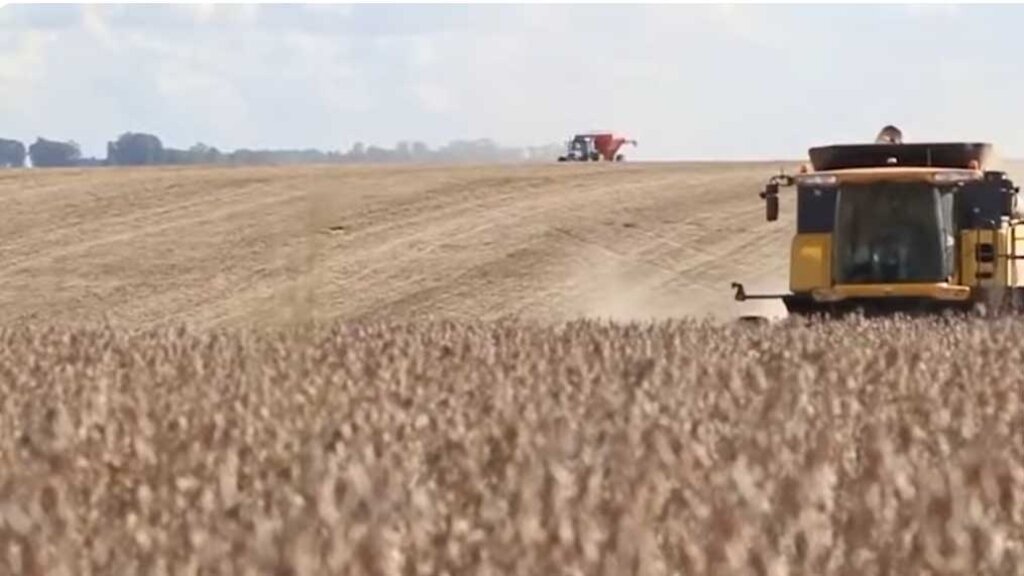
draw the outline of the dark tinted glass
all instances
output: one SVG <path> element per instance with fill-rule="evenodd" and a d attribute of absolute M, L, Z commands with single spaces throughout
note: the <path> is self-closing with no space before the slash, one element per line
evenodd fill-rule
<path fill-rule="evenodd" d="M 842 187 L 838 197 L 837 222 L 834 248 L 836 281 L 840 283 L 875 283 L 934 282 L 946 280 L 952 261 L 952 255 L 949 247 L 951 232 L 942 214 L 944 208 L 939 190 L 927 184 L 892 183 Z"/>
<path fill-rule="evenodd" d="M 835 215 L 835 205 L 837 193 L 836 188 L 823 188 L 801 187 L 797 190 L 798 205 L 797 210 L 797 227 L 798 233 L 828 233 L 833 231 Z"/>

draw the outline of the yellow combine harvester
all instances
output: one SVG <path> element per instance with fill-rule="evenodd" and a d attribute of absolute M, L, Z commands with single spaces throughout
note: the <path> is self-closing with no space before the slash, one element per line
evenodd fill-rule
<path fill-rule="evenodd" d="M 987 309 L 1023 308 L 1024 300 L 1024 220 L 1017 208 L 1018 190 L 1004 172 L 987 169 L 992 149 L 988 143 L 903 143 L 901 132 L 890 126 L 883 129 L 875 143 L 810 148 L 811 169 L 792 176 L 783 174 L 771 178 L 760 196 L 765 200 L 767 221 L 778 219 L 778 193 L 781 186 L 796 186 L 796 234 L 791 243 L 789 294 L 747 294 L 742 284 L 733 283 L 736 300 L 782 299 L 789 314 L 838 313 L 859 310 L 865 313 L 968 310 L 984 305 Z"/>

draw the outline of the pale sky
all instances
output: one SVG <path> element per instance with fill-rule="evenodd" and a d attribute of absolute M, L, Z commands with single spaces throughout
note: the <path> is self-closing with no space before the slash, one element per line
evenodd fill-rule
<path fill-rule="evenodd" d="M 770 159 L 803 157 L 809 145 L 871 139 L 884 123 L 901 126 L 906 140 L 984 140 L 994 142 L 1005 156 L 1024 157 L 1024 6 L 585 6 L 581 5 L 459 6 L 283 6 L 251 5 L 77 6 L 9 5 L 0 9 L 0 136 L 31 142 L 38 136 L 80 142 L 86 155 L 105 156 L 105 143 L 125 131 L 155 132 L 168 146 L 187 147 L 199 141 L 220 147 L 348 149 L 355 141 L 392 147 L 397 140 L 420 140 L 435 146 L 453 139 L 489 137 L 509 146 L 562 142 L 577 131 L 607 128 L 639 139 L 640 147 L 627 153 L 634 159 Z"/>

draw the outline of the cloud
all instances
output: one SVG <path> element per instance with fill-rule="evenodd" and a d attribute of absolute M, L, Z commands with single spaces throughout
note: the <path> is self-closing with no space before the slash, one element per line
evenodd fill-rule
<path fill-rule="evenodd" d="M 415 68 L 422 69 L 427 68 L 438 63 L 438 54 L 436 41 L 433 37 L 427 36 L 419 36 L 411 39 L 411 57 L 412 63 Z"/>
<path fill-rule="evenodd" d="M 76 27 L 80 21 L 81 6 L 34 5 L 16 4 L 0 8 L 0 24 L 9 29 L 21 30 L 48 31 L 72 28 Z"/>
<path fill-rule="evenodd" d="M 182 7 L 190 11 L 195 23 L 202 25 L 208 24 L 212 22 L 216 11 L 216 5 L 212 4 L 204 3 Z"/>
<path fill-rule="evenodd" d="M 560 140 L 575 131 L 596 125 L 622 131 L 647 133 L 653 146 L 644 151 L 677 146 L 680 124 L 698 122 L 717 101 L 739 104 L 747 86 L 736 73 L 722 67 L 716 56 L 738 46 L 784 46 L 785 41 L 762 41 L 763 14 L 742 9 L 723 10 L 715 7 L 613 7 L 608 11 L 584 10 L 570 6 L 522 6 L 487 12 L 471 25 L 439 34 L 377 38 L 380 49 L 391 54 L 405 54 L 395 67 L 405 72 L 412 101 L 425 113 L 449 115 L 450 138 L 479 134 L 495 135 L 512 144 L 523 145 Z M 717 87 L 735 85 L 731 95 L 722 98 Z M 762 50 L 759 59 L 770 65 L 773 50 Z M 768 68 L 754 82 L 769 83 Z M 500 16 L 503 26 L 497 31 L 490 26 Z"/>
<path fill-rule="evenodd" d="M 103 46 L 108 49 L 115 47 L 117 42 L 115 36 L 107 25 L 103 14 L 100 7 L 92 5 L 86 5 L 82 7 L 82 26 L 89 34 L 93 38 Z"/>
<path fill-rule="evenodd" d="M 958 5 L 946 3 L 936 3 L 934 4 L 909 4 L 898 6 L 903 15 L 914 18 L 930 19 L 935 18 L 954 18 L 962 13 Z"/>
<path fill-rule="evenodd" d="M 236 141 L 243 141 L 255 135 L 249 117 L 249 108 L 246 100 L 231 82 L 215 74 L 185 65 L 181 62 L 168 61 L 160 68 L 156 81 L 157 90 L 166 114 L 188 119 L 187 123 L 210 132 L 234 135 Z M 180 137 L 177 144 L 184 146 L 188 141 Z M 195 141 L 203 139 L 200 134 L 195 134 Z"/>
<path fill-rule="evenodd" d="M 34 22 L 38 26 L 0 35 L 0 121 L 7 135 L 30 140 L 40 133 L 52 138 L 80 140 L 86 153 L 102 155 L 107 141 L 124 131 L 153 131 L 171 145 L 187 146 L 201 139 L 222 147 L 339 146 L 337 132 L 346 115 L 365 111 L 372 100 L 352 63 L 351 43 L 342 38 L 314 32 L 295 23 L 280 26 L 262 19 L 260 10 L 220 6 L 211 12 L 188 6 L 151 7 L 85 6 L 75 10 L 73 22 L 50 10 L 22 10 L 16 15 L 21 22 Z"/>
<path fill-rule="evenodd" d="M 576 131 L 599 125 L 628 133 L 644 142 L 633 158 L 797 156 L 815 142 L 871 137 L 880 123 L 901 122 L 913 133 L 987 131 L 993 139 L 1016 142 L 1014 95 L 1021 81 L 1012 41 L 1023 11 L 992 8 L 961 10 L 954 19 L 902 8 L 802 6 L 594 6 L 570 5 L 444 6 L 241 6 L 207 5 L 10 6 L 0 11 L 0 127 L 17 137 L 47 136 L 80 140 L 88 153 L 102 154 L 105 142 L 125 130 L 150 130 L 178 147 L 200 140 L 223 147 L 345 147 L 356 140 L 390 146 L 397 140 L 420 140 L 435 145 L 457 138 L 490 137 L 514 146 L 559 141 Z M 887 41 L 864 41 L 864 30 Z"/>
<path fill-rule="evenodd" d="M 17 32 L 9 35 L 0 47 L 0 117 L 5 125 L 20 124 L 37 115 L 29 104 L 37 91 L 42 89 L 42 82 L 46 75 L 48 66 L 47 51 L 58 39 L 58 34 L 46 29 Z"/>
<path fill-rule="evenodd" d="M 433 113 L 445 113 L 450 112 L 458 108 L 457 102 L 453 102 L 452 96 L 446 88 L 437 83 L 426 82 L 416 83 L 413 89 L 416 98 L 423 110 Z"/>
<path fill-rule="evenodd" d="M 337 18 L 348 19 L 354 14 L 354 6 L 350 4 L 306 4 L 301 7 L 307 12 L 319 19 L 326 17 L 331 18 Z"/>
<path fill-rule="evenodd" d="M 364 112 L 369 109 L 371 100 L 364 90 L 358 69 L 353 65 L 352 45 L 344 39 L 335 39 L 308 33 L 293 31 L 283 35 L 284 45 L 288 53 L 289 69 L 295 74 L 293 78 L 295 85 L 310 84 L 308 95 L 318 99 L 325 108 L 341 112 Z"/>

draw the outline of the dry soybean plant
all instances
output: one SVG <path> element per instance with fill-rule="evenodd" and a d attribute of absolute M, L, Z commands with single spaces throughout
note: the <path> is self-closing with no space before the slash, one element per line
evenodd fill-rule
<path fill-rule="evenodd" d="M 92 575 L 107 574 L 313 574 L 817 575 L 1024 574 L 1024 320 L 858 319 L 837 322 L 718 326 L 690 321 L 622 325 L 585 321 L 550 327 L 515 323 L 350 324 L 280 332 L 15 328 L 0 330 L 0 574 Z"/>

